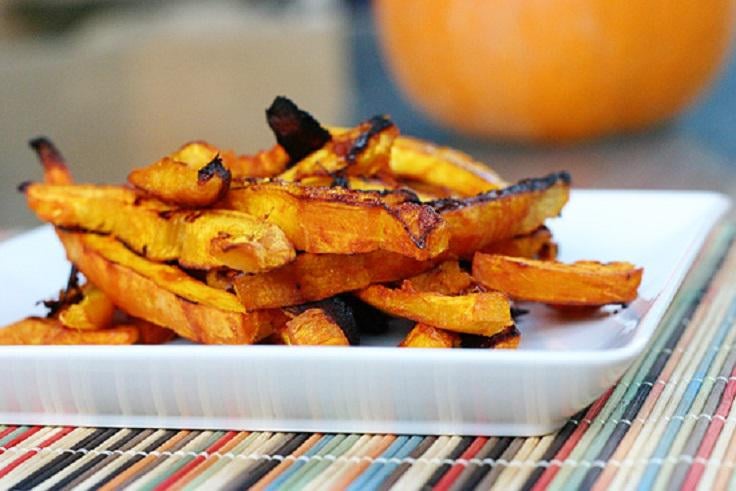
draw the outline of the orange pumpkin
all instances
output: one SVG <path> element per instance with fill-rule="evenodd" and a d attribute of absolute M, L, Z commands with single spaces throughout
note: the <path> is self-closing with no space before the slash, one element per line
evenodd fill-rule
<path fill-rule="evenodd" d="M 377 0 L 374 7 L 383 48 L 397 81 L 415 103 L 433 119 L 472 134 L 521 140 L 564 141 L 636 129 L 671 117 L 694 97 L 712 76 L 727 47 L 734 22 L 735 0 L 649 0 L 632 2 L 616 0 Z"/>

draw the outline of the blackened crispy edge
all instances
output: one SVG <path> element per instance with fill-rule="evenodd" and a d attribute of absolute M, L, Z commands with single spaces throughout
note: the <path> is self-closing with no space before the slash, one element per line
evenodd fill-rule
<path fill-rule="evenodd" d="M 381 115 L 377 115 L 368 120 L 369 128 L 359 134 L 345 156 L 346 161 L 350 165 L 354 164 L 357 158 L 367 147 L 371 138 L 385 130 L 394 126 L 394 124 L 388 117 Z"/>
<path fill-rule="evenodd" d="M 283 96 L 277 96 L 266 111 L 267 123 L 274 133 L 278 144 L 282 146 L 291 159 L 288 168 L 311 153 L 321 148 L 331 140 L 331 135 L 315 118 L 305 111 L 301 110 L 294 102 Z"/>
<path fill-rule="evenodd" d="M 496 200 L 510 196 L 531 192 L 544 191 L 560 183 L 569 185 L 571 182 L 571 177 L 569 173 L 565 171 L 561 171 L 539 178 L 532 178 L 524 179 L 512 185 L 502 189 L 497 189 L 485 192 L 472 197 L 463 199 L 447 198 L 434 200 L 427 203 L 439 213 L 451 211 L 474 205 L 475 204 Z"/>
<path fill-rule="evenodd" d="M 520 332 L 514 324 L 505 328 L 501 331 L 491 336 L 485 336 L 469 334 L 461 334 L 461 348 L 493 348 L 502 342 L 513 337 L 520 335 Z"/>

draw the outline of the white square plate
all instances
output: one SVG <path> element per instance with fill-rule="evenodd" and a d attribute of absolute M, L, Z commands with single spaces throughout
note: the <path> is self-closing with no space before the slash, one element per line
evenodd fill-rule
<path fill-rule="evenodd" d="M 638 299 L 624 309 L 575 321 L 558 317 L 552 310 L 537 305 L 520 322 L 522 345 L 515 351 L 398 349 L 391 347 L 347 347 L 209 346 L 178 344 L 159 346 L 40 346 L 0 347 L 4 375 L 0 379 L 0 419 L 1 423 L 134 427 L 207 428 L 260 430 L 492 435 L 534 435 L 552 431 L 610 387 L 644 349 L 710 230 L 730 205 L 726 196 L 702 192 L 618 191 L 575 191 L 561 218 L 550 222 L 564 261 L 586 259 L 630 261 L 646 268 Z M 0 326 L 43 310 L 33 304 L 56 293 L 65 282 L 69 266 L 50 227 L 43 227 L 0 244 L 0 276 L 3 286 Z M 374 339 L 370 344 L 386 344 L 388 339 Z"/>

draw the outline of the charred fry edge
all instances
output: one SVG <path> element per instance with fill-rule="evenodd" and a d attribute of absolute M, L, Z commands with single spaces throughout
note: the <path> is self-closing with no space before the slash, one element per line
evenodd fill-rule
<path fill-rule="evenodd" d="M 571 177 L 569 173 L 565 171 L 561 171 L 539 178 L 532 178 L 524 179 L 512 185 L 505 188 L 493 190 L 465 199 L 447 198 L 439 199 L 426 203 L 431 206 L 439 213 L 456 210 L 477 204 L 500 199 L 506 197 L 529 192 L 544 191 L 560 183 L 568 185 L 571 183 Z"/>
<path fill-rule="evenodd" d="M 321 147 L 331 140 L 331 135 L 312 115 L 301 109 L 291 100 L 283 96 L 277 96 L 266 111 L 267 122 L 274 134 L 279 145 L 285 149 L 290 158 L 289 167 Z"/>

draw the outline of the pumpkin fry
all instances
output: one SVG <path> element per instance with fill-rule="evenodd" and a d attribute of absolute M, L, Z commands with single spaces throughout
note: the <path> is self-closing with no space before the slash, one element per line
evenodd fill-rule
<path fill-rule="evenodd" d="M 190 277 L 176 267 L 152 262 L 135 254 L 111 237 L 104 236 L 57 231 L 70 259 L 88 279 L 106 293 L 114 303 L 128 314 L 171 329 L 181 336 L 193 341 L 216 344 L 248 344 L 255 341 L 260 332 L 267 331 L 283 322 L 283 314 L 279 311 L 259 311 L 246 313 L 244 308 L 233 294 L 212 288 Z"/>
<path fill-rule="evenodd" d="M 504 189 L 494 190 L 467 199 L 441 199 L 429 203 L 441 216 L 446 223 L 450 234 L 449 252 L 463 258 L 471 258 L 474 252 L 496 242 L 531 232 L 543 224 L 544 220 L 558 215 L 569 198 L 570 175 L 565 172 L 559 172 L 542 178 L 526 179 Z"/>
<path fill-rule="evenodd" d="M 228 267 L 244 271 L 257 272 L 274 268 L 289 262 L 295 257 L 294 249 L 278 227 L 240 212 L 224 210 L 180 210 L 156 201 L 142 199 L 129 189 L 111 186 L 34 184 L 27 185 L 25 192 L 28 203 L 40 219 L 62 227 L 79 228 L 90 231 L 113 234 L 137 252 L 155 261 L 177 261 L 182 265 L 193 268 Z"/>
<path fill-rule="evenodd" d="M 311 153 L 277 177 L 282 180 L 299 182 L 306 178 L 317 176 L 357 176 L 368 177 L 377 175 L 390 176 L 390 168 L 391 148 L 398 133 L 398 129 L 389 119 L 383 116 L 376 116 L 350 130 L 335 132 L 329 141 L 321 148 Z"/>
<path fill-rule="evenodd" d="M 593 261 L 580 261 L 569 264 L 552 261 L 544 261 L 478 253 L 473 258 L 473 277 L 484 286 L 508 293 L 514 299 L 552 304 L 579 306 L 598 306 L 614 303 L 628 303 L 636 298 L 643 270 L 627 262 L 613 262 L 605 264 Z"/>
<path fill-rule="evenodd" d="M 193 208 L 210 206 L 223 198 L 228 191 L 231 179 L 231 172 L 223 166 L 222 159 L 216 155 L 209 163 L 199 167 L 195 167 L 185 162 L 179 161 L 166 157 L 146 167 L 133 170 L 128 176 L 129 183 L 153 197 L 174 205 Z"/>
<path fill-rule="evenodd" d="M 422 323 L 417 323 L 406 336 L 399 345 L 399 347 L 410 348 L 453 348 L 460 347 L 461 343 L 461 335 L 454 332 L 438 328 Z"/>
<path fill-rule="evenodd" d="M 276 331 L 276 335 L 287 345 L 311 345 L 334 346 L 347 346 L 350 344 L 347 338 L 338 324 L 328 313 L 321 309 L 317 308 L 311 308 L 297 315 L 290 320 L 286 322 L 285 327 Z"/>
<path fill-rule="evenodd" d="M 65 328 L 58 319 L 30 317 L 4 327 L 0 329 L 0 345 L 125 345 L 137 343 L 139 336 L 139 330 L 132 326 L 126 326 L 95 330 L 82 330 Z"/>
<path fill-rule="evenodd" d="M 107 295 L 94 285 L 88 282 L 81 287 L 82 298 L 78 302 L 64 307 L 59 311 L 58 316 L 59 320 L 66 328 L 88 330 L 102 329 L 108 327 L 112 322 L 115 311 L 115 306 Z"/>
<path fill-rule="evenodd" d="M 375 192 L 323 187 L 304 187 L 292 182 L 247 180 L 233 184 L 225 202 L 227 208 L 244 212 L 279 226 L 298 250 L 315 253 L 352 254 L 383 250 L 390 251 L 409 256 L 419 260 L 426 260 L 443 252 L 447 248 L 448 234 L 442 219 L 430 206 L 420 204 L 413 193 L 402 191 Z"/>
<path fill-rule="evenodd" d="M 420 183 L 450 190 L 454 194 L 461 197 L 468 197 L 508 186 L 492 169 L 474 160 L 468 154 L 446 147 L 440 147 L 419 139 L 403 136 L 399 136 L 394 142 L 391 148 L 390 169 L 397 178 L 416 181 Z"/>
<path fill-rule="evenodd" d="M 351 291 L 366 287 L 374 283 L 399 280 L 416 274 L 431 268 L 435 264 L 430 261 L 423 262 L 395 253 L 380 251 L 350 255 L 301 253 L 293 262 L 272 271 L 253 275 L 242 274 L 235 277 L 232 282 L 238 296 L 247 309 L 275 308 L 324 299 L 340 293 Z"/>
<path fill-rule="evenodd" d="M 456 332 L 491 336 L 513 323 L 508 299 L 505 294 L 498 292 L 477 292 L 454 296 L 430 292 L 417 291 L 411 288 L 410 283 L 406 282 L 399 288 L 391 288 L 381 285 L 373 285 L 357 292 L 357 296 L 365 302 L 387 313 Z"/>

